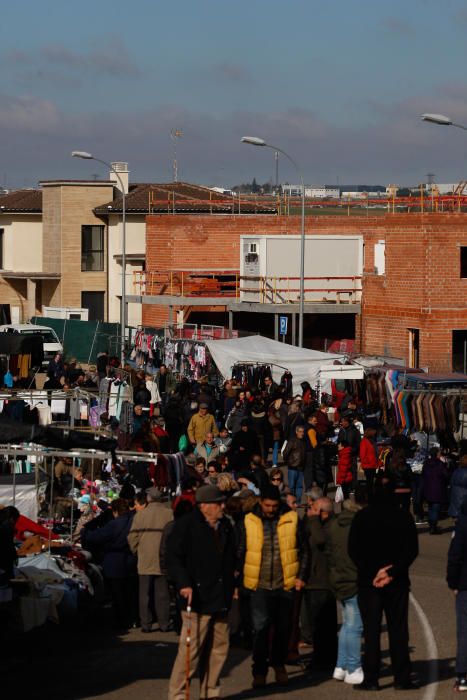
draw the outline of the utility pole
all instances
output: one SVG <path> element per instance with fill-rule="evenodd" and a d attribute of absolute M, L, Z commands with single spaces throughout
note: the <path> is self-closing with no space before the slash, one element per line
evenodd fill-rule
<path fill-rule="evenodd" d="M 173 143 L 173 154 L 174 152 L 173 161 L 173 182 L 178 182 L 178 173 L 177 150 L 177 139 L 183 137 L 183 132 L 181 129 L 173 128 L 170 133 L 170 136 Z"/>

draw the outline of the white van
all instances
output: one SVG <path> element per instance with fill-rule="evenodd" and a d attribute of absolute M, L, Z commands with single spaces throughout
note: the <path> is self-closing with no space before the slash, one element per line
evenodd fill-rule
<path fill-rule="evenodd" d="M 0 325 L 0 333 L 11 333 L 25 335 L 38 334 L 42 336 L 43 340 L 43 346 L 44 356 L 43 365 L 47 366 L 50 360 L 58 353 L 63 354 L 63 347 L 54 329 L 46 326 L 31 324 L 11 324 L 9 325 Z"/>

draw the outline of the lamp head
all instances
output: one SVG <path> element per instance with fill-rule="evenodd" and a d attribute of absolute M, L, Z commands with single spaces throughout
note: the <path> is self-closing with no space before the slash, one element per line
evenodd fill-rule
<path fill-rule="evenodd" d="M 447 126 L 453 124 L 452 120 L 448 117 L 444 115 L 438 114 L 425 113 L 421 115 L 421 120 L 425 121 L 439 125 L 443 125 Z"/>
<path fill-rule="evenodd" d="M 83 159 L 92 159 L 94 158 L 92 154 L 84 151 L 72 151 L 72 157 L 75 157 Z"/>
<path fill-rule="evenodd" d="M 243 136 L 241 140 L 242 143 L 246 143 L 251 145 L 260 146 L 267 146 L 266 142 L 262 139 L 257 137 L 249 136 Z"/>

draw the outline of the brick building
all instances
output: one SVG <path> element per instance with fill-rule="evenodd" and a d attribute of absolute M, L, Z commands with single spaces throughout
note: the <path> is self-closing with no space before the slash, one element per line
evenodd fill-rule
<path fill-rule="evenodd" d="M 355 337 L 357 351 L 399 358 L 408 364 L 428 368 L 432 371 L 462 370 L 467 343 L 467 215 L 462 213 L 422 214 L 395 214 L 373 217 L 361 216 L 319 216 L 306 218 L 307 234 L 360 234 L 364 241 L 363 287 L 361 311 L 350 319 L 348 314 L 307 314 L 305 321 L 305 338 L 310 346 L 317 337 Z M 153 215 L 146 218 L 146 271 L 212 269 L 239 269 L 240 235 L 245 234 L 298 234 L 300 229 L 300 217 L 271 215 L 176 214 L 172 216 Z M 142 322 L 146 325 L 160 325 L 168 320 L 168 306 L 144 304 Z M 195 299 L 190 309 L 191 318 L 201 312 L 206 323 L 209 316 L 220 320 L 229 306 L 196 307 Z M 267 335 L 271 334 L 270 318 L 255 318 L 256 329 Z"/>

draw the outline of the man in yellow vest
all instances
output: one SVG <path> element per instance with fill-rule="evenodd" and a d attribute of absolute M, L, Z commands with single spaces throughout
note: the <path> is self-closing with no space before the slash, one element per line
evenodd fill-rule
<path fill-rule="evenodd" d="M 300 591 L 304 586 L 309 562 L 308 547 L 296 511 L 291 510 L 281 499 L 279 490 L 272 484 L 262 489 L 260 501 L 252 512 L 246 515 L 240 538 L 239 557 L 243 565 L 243 585 L 250 593 L 252 623 L 254 636 L 253 647 L 253 688 L 265 687 L 269 667 L 274 668 L 276 683 L 287 684 L 288 676 L 285 667 L 295 591 Z"/>

